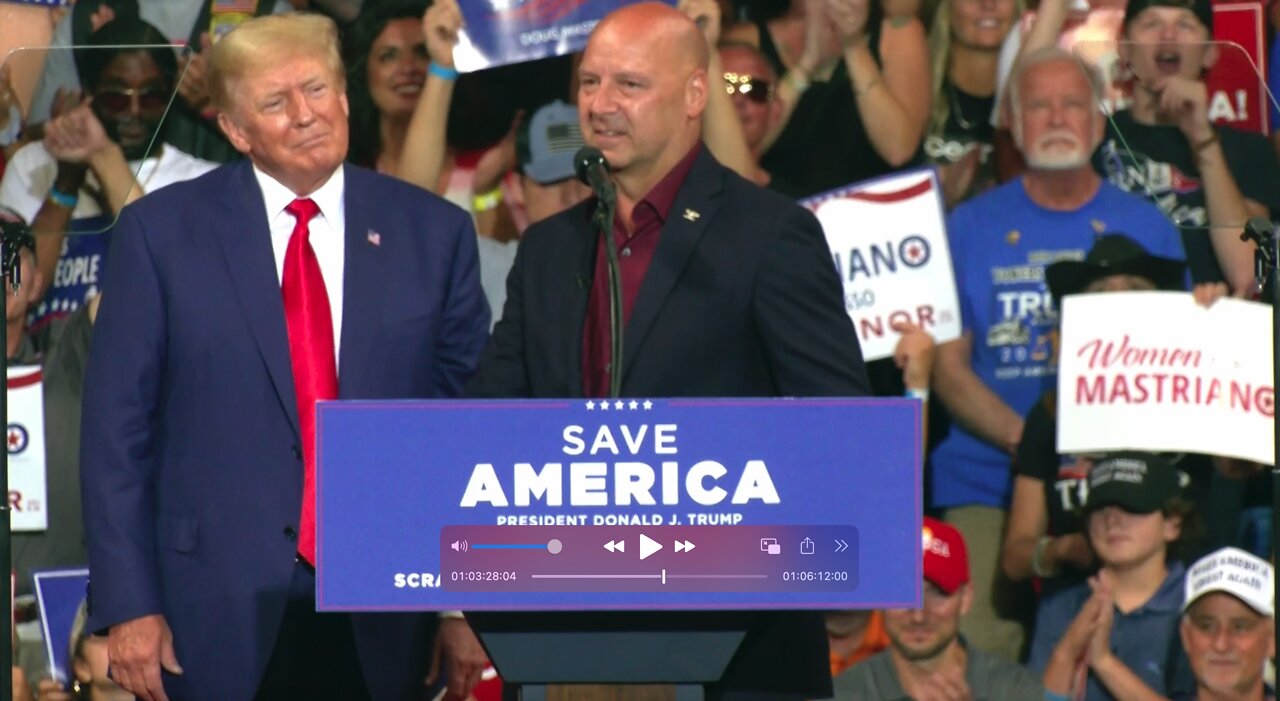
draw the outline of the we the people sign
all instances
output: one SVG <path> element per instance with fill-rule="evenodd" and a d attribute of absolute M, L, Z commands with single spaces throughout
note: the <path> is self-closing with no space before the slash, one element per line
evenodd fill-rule
<path fill-rule="evenodd" d="M 939 343 L 958 338 L 961 331 L 958 299 L 945 229 L 945 217 L 939 184 L 934 169 L 924 168 L 860 183 L 800 202 L 814 212 L 822 226 L 844 289 L 845 306 L 856 328 L 865 360 L 891 357 L 900 335 L 892 329 L 896 321 L 908 321 L 924 327 Z"/>
<path fill-rule="evenodd" d="M 1058 453 L 1081 453 L 1126 449 L 1214 454 L 1271 464 L 1273 460 L 1274 389 L 1271 368 L 1271 311 L 1266 305 L 1231 299 L 1220 300 L 1208 309 L 1196 304 L 1188 293 L 1156 292 L 1069 295 L 1063 300 L 1058 399 Z"/>

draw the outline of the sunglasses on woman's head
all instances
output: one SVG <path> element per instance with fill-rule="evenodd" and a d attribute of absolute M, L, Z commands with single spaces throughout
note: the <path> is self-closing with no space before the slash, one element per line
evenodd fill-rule
<path fill-rule="evenodd" d="M 121 88 L 115 87 L 101 89 L 94 94 L 94 100 L 104 111 L 114 114 L 122 114 L 130 111 L 134 97 L 136 96 L 139 110 L 143 112 L 150 112 L 163 111 L 169 103 L 170 95 L 168 91 L 158 86 L 140 88 Z"/>
<path fill-rule="evenodd" d="M 726 91 L 729 95 L 740 94 L 758 104 L 766 104 L 773 97 L 773 87 L 772 82 L 744 74 L 739 74 L 726 72 L 724 78 Z"/>

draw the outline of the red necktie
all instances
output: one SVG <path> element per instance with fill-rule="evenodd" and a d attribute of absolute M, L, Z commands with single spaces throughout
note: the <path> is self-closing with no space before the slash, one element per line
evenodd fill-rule
<path fill-rule="evenodd" d="M 296 199 L 285 208 L 297 220 L 286 250 L 282 280 L 283 304 L 286 318 L 302 443 L 304 466 L 304 483 L 297 552 L 310 564 L 315 565 L 315 495 L 316 401 L 336 398 L 338 386 L 334 342 L 333 321 L 328 297 L 317 257 L 309 241 L 309 222 L 320 211 L 312 199 Z"/>

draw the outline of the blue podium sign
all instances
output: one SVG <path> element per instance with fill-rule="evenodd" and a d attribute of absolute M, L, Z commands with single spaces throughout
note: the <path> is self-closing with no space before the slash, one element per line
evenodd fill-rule
<path fill-rule="evenodd" d="M 921 403 L 904 399 L 628 399 L 600 400 L 328 402 L 319 406 L 317 470 L 318 609 L 353 611 L 410 610 L 837 609 L 917 606 L 921 599 Z"/>

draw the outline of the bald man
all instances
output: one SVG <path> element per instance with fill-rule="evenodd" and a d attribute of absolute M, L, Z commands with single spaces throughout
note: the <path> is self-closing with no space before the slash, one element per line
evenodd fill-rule
<path fill-rule="evenodd" d="M 585 141 L 601 150 L 610 164 L 618 195 L 612 242 L 621 265 L 624 329 L 621 397 L 862 396 L 870 393 L 856 333 L 844 308 L 840 283 L 817 220 L 797 204 L 744 180 L 716 162 L 699 138 L 710 89 L 724 89 L 720 80 L 709 81 L 707 47 L 695 23 L 667 4 L 643 3 L 616 10 L 594 29 L 579 68 L 579 118 Z M 608 396 L 611 363 L 608 276 L 601 232 L 591 223 L 597 200 L 592 199 L 530 227 L 521 241 L 510 277 L 505 308 L 468 390 L 476 397 L 572 398 Z M 674 614 L 671 620 L 687 626 L 693 616 L 706 616 L 708 625 L 746 623 L 752 630 L 727 672 L 721 689 L 823 698 L 831 693 L 824 625 L 819 613 Z"/>

